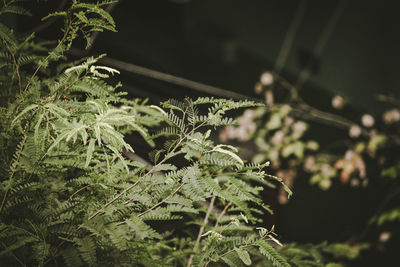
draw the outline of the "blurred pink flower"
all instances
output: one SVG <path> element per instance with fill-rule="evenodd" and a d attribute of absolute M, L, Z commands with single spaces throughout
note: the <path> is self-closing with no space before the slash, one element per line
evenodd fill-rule
<path fill-rule="evenodd" d="M 294 123 L 292 127 L 293 130 L 296 135 L 302 135 L 307 129 L 307 124 L 302 121 L 298 121 Z"/>
<path fill-rule="evenodd" d="M 315 157 L 311 156 L 307 156 L 304 162 L 304 166 L 303 167 L 305 171 L 312 172 L 314 169 L 316 165 L 316 162 Z"/>
<path fill-rule="evenodd" d="M 239 127 L 237 128 L 236 129 L 236 138 L 240 141 L 245 141 L 249 140 L 249 136 L 250 137 L 248 132 L 246 128 L 247 127 Z"/>
<path fill-rule="evenodd" d="M 357 125 L 352 125 L 349 129 L 349 136 L 352 138 L 356 138 L 360 136 L 361 132 L 361 128 Z"/>
<path fill-rule="evenodd" d="M 334 168 L 338 170 L 342 168 L 341 176 L 340 174 L 341 181 L 346 184 L 349 180 L 351 175 L 356 171 L 358 171 L 359 175 L 359 177 L 364 178 L 366 175 L 366 167 L 364 162 L 361 156 L 354 151 L 352 150 L 348 150 L 345 154 L 344 158 L 339 160 L 335 163 Z"/>
<path fill-rule="evenodd" d="M 386 111 L 383 115 L 383 120 L 388 124 L 393 123 L 399 121 L 400 121 L 400 111 L 397 109 L 391 109 L 393 110 Z"/>
<path fill-rule="evenodd" d="M 252 120 L 254 116 L 254 111 L 251 109 L 246 109 L 244 112 L 242 117 L 247 119 Z"/>
<path fill-rule="evenodd" d="M 286 126 L 290 126 L 294 121 L 295 120 L 291 117 L 286 117 L 284 121 L 284 125 Z"/>
<path fill-rule="evenodd" d="M 261 93 L 263 90 L 263 84 L 262 86 L 261 82 L 257 82 L 255 85 L 254 89 L 255 93 L 260 94 L 261 94 Z"/>
<path fill-rule="evenodd" d="M 272 139 L 272 143 L 277 144 L 277 145 L 282 143 L 283 139 L 284 139 L 284 135 L 283 131 L 276 131 L 273 136 Z"/>

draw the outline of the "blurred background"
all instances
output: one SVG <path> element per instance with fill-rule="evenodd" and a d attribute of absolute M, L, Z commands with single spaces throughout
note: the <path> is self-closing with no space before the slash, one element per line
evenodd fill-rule
<path fill-rule="evenodd" d="M 274 112 L 281 114 L 285 103 L 291 108 L 291 113 L 282 115 L 282 122 L 288 117 L 307 122 L 307 132 L 302 133 L 295 140 L 315 140 L 319 145 L 317 150 L 335 154 L 336 158 L 325 161 L 335 173 L 329 176 L 329 186 L 325 183 L 327 178 L 316 177 L 310 186 L 310 179 L 321 171 L 321 164 L 309 173 L 304 166 L 308 154 L 295 152 L 285 155 L 284 148 L 268 144 L 266 150 L 275 149 L 280 156 L 274 158 L 268 152 L 263 160 L 279 162 L 272 170 L 276 176 L 287 177 L 295 195 L 290 201 L 282 203 L 279 189 L 265 191 L 265 197 L 277 213 L 265 219 L 267 225 L 275 225 L 282 242 L 317 243 L 324 241 L 349 243 L 374 240 L 375 248 L 361 257 L 353 266 L 390 266 L 398 248 L 394 230 L 380 230 L 370 224 L 370 219 L 385 208 L 386 202 L 396 202 L 399 196 L 387 200 L 392 184 L 380 179 L 379 157 L 371 156 L 370 143 L 376 132 L 389 129 L 388 135 L 399 136 L 399 132 L 376 122 L 373 126 L 360 120 L 366 114 L 376 119 L 388 110 L 387 103 L 398 108 L 400 82 L 398 78 L 400 57 L 399 18 L 400 2 L 393 0 L 380 1 L 252 0 L 121 0 L 107 8 L 117 23 L 118 33 L 106 32 L 92 35 L 92 46 L 85 51 L 77 42 L 72 51 L 74 56 L 108 54 L 103 63 L 121 70 L 119 78 L 132 97 L 143 97 L 156 104 L 167 99 L 209 95 L 239 99 L 253 99 L 267 104 L 267 109 L 258 115 L 249 115 L 256 124 L 249 137 L 219 135 L 220 140 L 242 146 L 242 153 L 250 160 L 262 152 L 256 150 L 261 146 L 257 139 L 277 136 L 280 130 L 268 125 Z M 39 38 L 50 39 L 60 35 L 58 31 L 63 21 L 52 20 L 45 22 L 38 20 L 51 10 L 62 9 L 69 1 L 50 1 L 44 5 L 39 1 L 29 1 L 35 17 L 21 18 L 9 17 L 9 23 L 16 25 L 20 32 L 36 31 Z M 347 179 L 344 174 L 343 160 L 349 159 L 348 150 L 363 156 L 366 151 L 358 149 L 348 129 L 359 124 L 361 139 L 369 148 L 367 157 L 351 166 L 359 172 Z M 384 151 L 385 157 L 397 163 L 399 147 L 397 142 L 388 144 Z M 381 241 L 382 233 L 390 233 L 390 239 Z M 319 159 L 316 151 L 309 154 L 315 159 Z M 362 166 L 369 172 L 362 178 Z M 266 127 L 270 134 L 261 131 Z M 392 225 L 387 229 L 399 229 Z M 243 118 L 243 124 L 250 123 Z"/>

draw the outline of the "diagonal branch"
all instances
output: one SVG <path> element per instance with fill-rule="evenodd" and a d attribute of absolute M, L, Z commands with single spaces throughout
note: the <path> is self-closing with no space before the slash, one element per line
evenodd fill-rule
<path fill-rule="evenodd" d="M 216 197 L 217 196 L 213 195 L 210 201 L 210 203 L 202 225 L 199 230 L 199 231 L 194 247 L 194 252 L 197 252 L 200 242 L 202 234 L 203 234 L 205 227 L 208 223 L 208 220 L 214 205 L 216 198 Z M 191 254 L 187 264 L 187 267 L 189 267 L 192 265 L 194 254 Z"/>

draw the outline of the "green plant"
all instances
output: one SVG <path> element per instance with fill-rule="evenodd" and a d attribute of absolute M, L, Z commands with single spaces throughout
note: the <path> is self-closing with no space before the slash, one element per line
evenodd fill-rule
<path fill-rule="evenodd" d="M 158 106 L 150 105 L 144 100 L 129 100 L 118 84 L 112 86 L 106 79 L 119 71 L 98 64 L 99 57 L 91 57 L 70 63 L 64 63 L 65 53 L 80 32 L 89 44 L 91 32 L 105 29 L 115 31 L 115 24 L 111 16 L 101 8 L 115 1 L 103 1 L 93 4 L 74 0 L 66 11 L 57 12 L 47 16 L 61 16 L 64 20 L 63 34 L 54 47 L 35 41 L 34 36 L 20 37 L 5 25 L 0 23 L 0 47 L 1 119 L 0 212 L 0 261 L 7 266 L 81 265 L 124 266 L 202 266 L 226 263 L 231 266 L 251 265 L 253 260 L 263 256 L 270 260 L 263 265 L 290 266 L 274 247 L 278 244 L 273 231 L 257 226 L 260 221 L 258 215 L 272 211 L 261 201 L 260 192 L 273 181 L 282 183 L 281 179 L 264 173 L 268 163 L 258 164 L 247 163 L 237 155 L 237 148 L 227 145 L 213 143 L 210 132 L 217 127 L 236 123 L 227 114 L 230 110 L 258 106 L 253 102 L 209 98 L 187 99 L 183 101 L 170 100 Z M 124 140 L 127 134 L 136 134 L 155 149 L 151 154 L 152 164 L 145 164 L 128 158 L 135 150 Z M 2 1 L 1 14 L 9 13 L 28 14 L 26 10 L 16 5 L 17 1 Z"/>

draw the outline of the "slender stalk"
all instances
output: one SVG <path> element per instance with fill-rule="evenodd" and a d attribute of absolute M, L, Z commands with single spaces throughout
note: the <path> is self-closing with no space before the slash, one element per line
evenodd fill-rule
<path fill-rule="evenodd" d="M 128 191 L 130 190 L 138 184 L 140 180 L 136 181 L 136 182 L 125 189 L 119 194 L 110 201 L 103 206 L 103 208 L 99 210 L 89 217 L 88 220 L 90 220 L 99 215 L 102 211 L 102 209 L 103 209 L 107 207 L 113 203 L 117 200 Z"/>
<path fill-rule="evenodd" d="M 338 22 L 343 12 L 346 5 L 347 1 L 341 0 L 338 4 L 331 17 L 324 29 L 314 48 L 313 52 L 316 57 L 320 57 L 322 53 Z M 300 73 L 296 82 L 296 87 L 299 92 L 302 87 L 311 75 L 311 66 L 307 65 Z"/>
<path fill-rule="evenodd" d="M 14 252 L 11 251 L 10 253 L 17 262 L 22 266 L 26 266 L 27 265 L 23 263 L 14 253 Z M 7 248 L 7 246 L 2 242 L 1 242 L 4 247 Z"/>
<path fill-rule="evenodd" d="M 224 208 L 220 214 L 217 219 L 214 227 L 217 227 L 219 223 L 219 222 L 223 216 L 223 214 L 224 216 L 227 210 L 232 204 L 232 202 L 229 202 Z"/>
<path fill-rule="evenodd" d="M 138 213 L 138 217 L 139 217 L 149 212 L 155 208 L 159 206 L 180 190 L 184 184 L 183 182 L 177 189 L 161 201 L 156 204 L 150 208 L 143 212 L 139 214 Z"/>
<path fill-rule="evenodd" d="M 0 213 L 1 213 L 4 207 L 8 194 L 9 191 L 11 186 L 9 186 L 6 191 L 3 198 L 0 208 Z M 25 135 L 23 140 L 23 144 L 22 144 L 17 157 L 16 161 L 17 163 L 20 159 L 21 154 L 27 139 L 27 135 Z M 15 173 L 15 168 L 13 168 L 12 172 L 9 179 L 11 184 L 12 179 L 13 180 Z"/>
<path fill-rule="evenodd" d="M 306 0 L 301 0 L 297 8 L 296 13 L 288 29 L 286 34 L 275 64 L 275 71 L 278 75 L 280 73 L 285 64 L 290 51 L 293 45 L 294 40 L 299 27 L 305 14 L 307 9 L 307 5 L 308 1 Z"/>
<path fill-rule="evenodd" d="M 94 185 L 95 184 L 89 184 L 79 189 L 70 196 L 69 199 L 70 200 L 77 194 L 87 188 Z"/>
<path fill-rule="evenodd" d="M 11 49 L 7 43 L 8 42 L 4 42 L 8 50 L 12 57 L 14 65 L 15 65 L 15 74 L 16 74 L 18 79 L 18 83 L 20 94 L 22 94 L 22 83 L 20 74 L 19 69 L 19 64 L 18 64 L 14 54 Z M 14 74 L 13 77 L 14 79 Z"/>
<path fill-rule="evenodd" d="M 23 91 L 25 92 L 29 87 L 30 86 L 33 79 L 46 62 L 50 59 L 51 55 L 51 53 L 49 53 L 47 57 L 42 61 L 41 62 L 32 75 Z M 53 51 L 57 49 L 61 44 L 63 44 L 68 35 L 71 28 L 72 20 L 69 20 L 69 23 L 67 27 L 66 28 L 65 33 L 62 38 L 54 49 Z"/>
<path fill-rule="evenodd" d="M 210 202 L 208 209 L 203 221 L 203 225 L 200 227 L 194 247 L 194 252 L 197 252 L 200 244 L 201 237 L 204 231 L 205 227 L 208 223 L 208 220 L 214 205 L 216 198 L 215 194 L 211 199 Z M 192 265 L 194 254 L 191 254 L 188 261 L 187 266 L 188 267 L 192 266 Z"/>
<path fill-rule="evenodd" d="M 150 208 L 143 212 L 139 214 L 138 213 L 138 217 L 142 216 L 147 213 L 164 203 L 166 201 L 180 190 L 184 184 L 182 183 L 177 189 L 165 198 Z M 125 222 L 120 222 L 115 225 L 119 226 L 125 224 Z"/>

